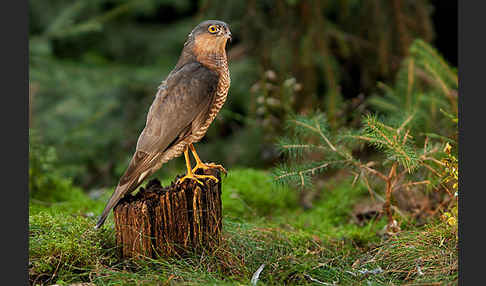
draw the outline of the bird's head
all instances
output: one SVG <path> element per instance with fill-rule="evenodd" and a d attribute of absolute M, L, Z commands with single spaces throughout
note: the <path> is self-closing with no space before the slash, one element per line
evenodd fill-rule
<path fill-rule="evenodd" d="M 221 54 L 225 54 L 225 49 L 227 41 L 230 40 L 232 35 L 228 26 L 225 22 L 214 20 L 207 20 L 197 25 L 191 32 L 188 36 L 187 40 L 185 44 L 185 48 L 189 48 L 195 55 Z"/>

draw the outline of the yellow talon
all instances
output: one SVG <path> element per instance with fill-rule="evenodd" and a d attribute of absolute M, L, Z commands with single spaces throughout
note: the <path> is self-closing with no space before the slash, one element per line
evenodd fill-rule
<path fill-rule="evenodd" d="M 212 180 L 216 183 L 220 182 L 217 178 L 211 175 L 203 175 L 195 174 L 191 168 L 188 150 L 186 149 L 184 152 L 185 159 L 186 161 L 187 173 L 184 177 L 180 178 L 177 182 L 177 184 L 182 184 L 186 179 L 195 180 L 198 184 L 203 185 L 204 185 L 204 183 L 197 179 L 207 179 L 205 178 Z M 210 167 L 200 167 L 199 165 L 199 168 L 209 168 Z M 195 169 L 198 169 L 198 165 L 197 164 Z M 201 160 L 198 161 L 201 163 L 203 163 L 199 161 Z"/>
<path fill-rule="evenodd" d="M 183 183 L 186 179 L 190 179 L 194 180 L 198 183 L 202 185 L 205 185 L 200 181 L 198 180 L 196 176 L 192 171 L 190 164 L 189 154 L 187 148 L 184 152 L 184 155 L 186 163 L 187 173 L 184 177 L 180 178 L 177 182 L 177 184 L 179 184 Z"/>
<path fill-rule="evenodd" d="M 212 163 L 205 163 L 199 162 L 201 163 L 197 163 L 195 167 L 192 170 L 192 172 L 196 172 L 199 169 L 208 170 L 206 169 L 211 169 L 215 168 L 220 170 L 222 172 L 226 174 L 227 172 L 223 166 L 221 165 L 216 164 Z"/>
<path fill-rule="evenodd" d="M 206 178 L 212 180 L 216 183 L 220 182 L 219 181 L 217 178 L 211 175 L 203 175 L 195 174 L 193 175 L 197 178 L 204 179 Z"/>
<path fill-rule="evenodd" d="M 177 184 L 181 184 L 187 179 L 195 180 L 198 183 L 202 185 L 204 185 L 204 183 L 197 179 L 207 179 L 205 178 L 212 180 L 216 183 L 220 182 L 219 181 L 216 177 L 209 175 L 201 175 L 192 173 L 190 176 L 190 174 L 186 175 L 178 180 L 177 183 Z"/>
<path fill-rule="evenodd" d="M 199 169 L 207 170 L 208 169 L 213 169 L 213 168 L 217 169 L 226 174 L 228 173 L 222 165 L 220 165 L 212 163 L 203 163 L 196 152 L 194 147 L 193 144 L 189 144 L 189 148 L 190 148 L 193 155 L 196 161 L 196 165 L 195 166 L 192 170 L 192 172 L 196 172 Z"/>
<path fill-rule="evenodd" d="M 191 177 L 191 175 L 186 175 L 178 180 L 177 183 L 177 184 L 181 184 L 187 179 L 195 180 L 198 184 L 205 185 L 202 182 L 197 179 L 198 178 L 194 176 L 194 173 Z"/>

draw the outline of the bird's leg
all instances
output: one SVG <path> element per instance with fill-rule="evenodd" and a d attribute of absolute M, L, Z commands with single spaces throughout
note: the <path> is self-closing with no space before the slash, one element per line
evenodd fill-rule
<path fill-rule="evenodd" d="M 198 184 L 205 185 L 198 179 L 202 179 L 207 178 L 213 180 L 214 180 L 217 184 L 218 180 L 216 177 L 208 175 L 204 175 L 194 174 L 193 170 L 191 168 L 189 155 L 187 147 L 184 152 L 185 162 L 186 160 L 187 173 L 184 177 L 180 178 L 177 183 L 179 184 L 183 183 L 184 180 L 189 179 L 195 180 Z"/>
<path fill-rule="evenodd" d="M 196 151 L 192 143 L 188 145 L 196 161 L 196 166 L 191 170 L 194 172 L 199 169 L 205 169 L 203 170 L 214 168 L 218 169 L 224 173 L 226 174 L 227 172 L 223 166 L 221 165 L 216 164 L 212 163 L 203 163 L 196 152 Z"/>
<path fill-rule="evenodd" d="M 189 155 L 187 147 L 184 152 L 184 155 L 187 169 L 187 173 L 184 177 L 180 178 L 177 182 L 179 184 L 183 183 L 184 180 L 189 179 L 195 180 L 198 183 L 202 185 L 204 184 L 196 178 L 193 173 L 191 168 Z"/>

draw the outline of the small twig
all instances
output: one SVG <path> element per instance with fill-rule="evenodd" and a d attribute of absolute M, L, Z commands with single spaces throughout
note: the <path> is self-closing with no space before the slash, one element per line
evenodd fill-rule
<path fill-rule="evenodd" d="M 436 176 L 441 177 L 441 175 L 434 169 L 430 166 L 424 162 L 422 162 L 423 166 L 425 167 L 434 173 Z"/>
<path fill-rule="evenodd" d="M 281 147 L 286 149 L 297 148 L 312 148 L 325 149 L 324 147 L 316 145 L 302 144 L 294 144 L 290 145 L 282 145 Z"/>
<path fill-rule="evenodd" d="M 361 175 L 361 177 L 364 182 L 373 201 L 374 203 L 375 197 L 374 199 L 374 194 L 376 194 L 371 188 L 370 184 L 369 184 L 368 180 L 365 175 Z"/>
<path fill-rule="evenodd" d="M 426 155 L 426 151 L 429 137 L 427 136 L 426 136 L 424 144 L 424 150 L 423 155 L 425 156 Z"/>
<path fill-rule="evenodd" d="M 421 156 L 421 159 L 425 161 L 426 160 L 432 161 L 440 165 L 445 166 L 445 163 L 442 162 L 432 157 Z"/>
<path fill-rule="evenodd" d="M 385 203 L 385 199 L 382 197 L 371 188 L 367 179 L 365 175 L 361 176 L 361 177 L 365 183 L 371 195 L 371 196 L 373 200 L 375 196 L 380 202 Z M 407 218 L 400 210 L 400 209 L 392 205 L 391 208 L 397 213 L 404 219 L 406 220 Z"/>
<path fill-rule="evenodd" d="M 313 282 L 323 285 L 329 285 L 331 286 L 336 285 L 336 281 L 335 283 L 334 280 L 332 284 L 330 283 L 323 282 L 316 279 L 307 274 L 304 274 L 304 276 Z"/>
<path fill-rule="evenodd" d="M 320 131 L 316 128 L 312 126 L 297 120 L 290 120 L 292 121 L 298 125 L 300 125 L 307 128 L 312 130 L 317 133 L 320 133 Z"/>
<path fill-rule="evenodd" d="M 62 251 L 59 259 L 59 263 L 58 263 L 54 272 L 49 280 L 52 280 L 56 275 L 60 265 L 62 261 L 63 253 Z"/>
<path fill-rule="evenodd" d="M 401 125 L 397 130 L 397 134 L 400 134 L 401 130 L 412 120 L 415 114 L 411 114 Z"/>
<path fill-rule="evenodd" d="M 165 281 L 163 285 L 168 285 L 171 283 L 169 283 L 175 276 L 176 278 L 176 276 L 172 274 L 173 275 L 170 275 L 168 279 Z"/>
<path fill-rule="evenodd" d="M 448 193 L 451 198 L 454 197 L 453 193 L 451 192 L 447 186 L 447 185 L 442 182 L 440 184 L 443 188 L 444 186 L 445 191 Z"/>
<path fill-rule="evenodd" d="M 362 140 L 364 140 L 370 142 L 376 142 L 381 144 L 386 145 L 386 142 L 382 140 L 377 139 L 373 139 L 368 137 L 356 135 L 352 135 L 348 137 L 359 139 Z"/>
<path fill-rule="evenodd" d="M 350 171 L 355 175 L 353 180 L 352 183 L 352 187 L 356 186 L 355 185 L 355 184 L 360 176 L 360 173 L 357 173 L 353 171 Z"/>
<path fill-rule="evenodd" d="M 399 185 L 394 187 L 394 189 L 398 189 L 411 186 L 415 185 L 426 184 L 430 184 L 430 181 L 429 180 L 425 180 L 423 181 L 415 182 L 411 182 L 404 184 Z"/>
<path fill-rule="evenodd" d="M 320 134 L 329 146 L 333 151 L 337 152 L 337 150 L 327 138 L 323 133 L 320 128 L 319 124 L 316 125 L 319 127 L 314 127 L 305 123 L 295 120 L 291 120 L 294 122 L 299 125 L 303 126 L 312 130 Z"/>
<path fill-rule="evenodd" d="M 404 136 L 404 138 L 402 144 L 405 144 L 408 138 L 408 137 L 412 137 L 410 136 L 409 135 L 410 128 L 409 130 L 408 128 Z"/>
<path fill-rule="evenodd" d="M 420 265 L 417 263 L 416 267 L 417 269 L 417 273 L 419 276 L 423 276 L 424 274 L 422 270 L 421 269 Z"/>
<path fill-rule="evenodd" d="M 252 285 L 255 286 L 257 283 L 259 279 L 260 274 L 264 268 L 265 266 L 265 264 L 262 264 L 255 272 L 252 277 L 251 282 Z"/>
<path fill-rule="evenodd" d="M 316 122 L 317 127 L 318 131 L 322 138 L 323 138 L 333 151 L 340 153 L 340 152 L 337 151 L 337 150 L 331 143 L 326 136 L 325 136 L 320 128 L 320 125 Z"/>
<path fill-rule="evenodd" d="M 338 161 L 334 161 L 325 163 L 316 167 L 309 169 L 300 171 L 290 172 L 276 177 L 276 180 L 295 175 L 299 175 L 301 178 L 302 179 L 303 174 L 307 173 L 311 173 L 313 174 L 316 170 L 327 167 L 329 165 L 335 163 L 345 162 L 349 160 L 340 160 Z"/>
<path fill-rule="evenodd" d="M 424 65 L 426 70 L 430 72 L 434 77 L 435 78 L 433 78 L 438 85 L 443 91 L 446 96 L 452 101 L 450 102 L 454 102 L 454 98 L 452 98 L 450 90 L 447 86 L 434 69 L 432 69 L 430 65 L 426 63 Z"/>
<path fill-rule="evenodd" d="M 391 199 L 393 186 L 394 184 L 393 179 L 395 178 L 396 172 L 397 163 L 395 161 L 392 166 L 386 180 L 386 203 L 385 201 L 384 209 L 388 217 L 389 223 L 390 226 L 393 222 L 393 217 L 392 212 L 390 207 L 391 205 Z"/>
<path fill-rule="evenodd" d="M 301 186 L 303 187 L 305 184 L 304 175 L 303 177 L 303 172 L 299 172 L 299 175 L 301 179 Z"/>
<path fill-rule="evenodd" d="M 378 267 L 372 270 L 369 270 L 365 268 L 363 270 L 359 270 L 357 271 L 361 274 L 368 275 L 366 274 L 371 274 L 375 275 L 378 274 L 383 273 L 383 271 L 381 267 L 379 265 Z"/>
<path fill-rule="evenodd" d="M 382 173 L 374 169 L 362 164 L 358 164 L 356 165 L 360 168 L 362 168 L 379 177 L 383 180 L 386 181 L 387 179 L 387 177 Z"/>

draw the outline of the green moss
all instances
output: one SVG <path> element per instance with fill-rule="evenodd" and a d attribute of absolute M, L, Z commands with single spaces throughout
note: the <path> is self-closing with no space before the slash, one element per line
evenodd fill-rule
<path fill-rule="evenodd" d="M 268 172 L 251 169 L 237 169 L 230 172 L 227 177 L 223 179 L 223 212 L 226 217 L 244 219 L 255 223 L 259 222 L 265 225 L 290 228 L 328 237 L 350 238 L 365 243 L 376 238 L 376 231 L 385 225 L 385 220 L 371 221 L 363 227 L 350 223 L 352 207 L 358 200 L 368 196 L 368 192 L 361 184 L 351 188 L 350 182 L 345 182 L 335 185 L 331 182 L 327 184 L 321 192 L 320 198 L 313 202 L 313 208 L 305 210 L 298 205 L 298 199 L 299 191 L 273 184 L 272 178 Z"/>
<path fill-rule="evenodd" d="M 363 198 L 369 195 L 364 187 L 359 185 L 351 187 L 349 182 L 345 182 L 335 186 L 329 184 L 323 189 L 320 199 L 313 202 L 313 208 L 306 210 L 299 208 L 292 210 L 274 220 L 278 222 L 288 224 L 297 229 L 304 230 L 328 237 L 358 239 L 364 243 L 376 236 L 376 232 L 379 228 L 384 226 L 384 220 L 368 222 L 365 226 L 361 227 L 351 222 L 353 205 Z"/>
<path fill-rule="evenodd" d="M 335 281 L 343 285 L 380 285 L 399 284 L 407 279 L 397 269 L 413 273 L 407 281 L 440 281 L 440 275 L 446 275 L 445 281 L 457 280 L 457 269 L 453 268 L 458 256 L 450 255 L 454 245 L 449 234 L 439 228 L 407 231 L 394 240 L 383 242 L 376 249 L 373 245 L 381 242 L 377 233 L 385 224 L 384 220 L 372 221 L 362 227 L 351 222 L 351 210 L 354 203 L 367 195 L 367 191 L 361 186 L 351 188 L 349 182 L 336 185 L 329 181 L 322 191 L 321 197 L 315 201 L 312 209 L 304 211 L 297 204 L 298 192 L 293 189 L 274 187 L 267 172 L 250 169 L 231 170 L 223 182 L 223 206 L 224 210 L 223 231 L 223 245 L 214 252 L 201 255 L 193 254 L 183 258 L 166 258 L 139 260 L 121 260 L 117 256 L 112 222 L 108 222 L 107 227 L 97 231 L 92 228 L 112 190 L 108 188 L 100 199 L 93 200 L 79 189 L 73 187 L 65 201 L 48 204 L 31 202 L 29 221 L 29 272 L 31 281 L 64 285 L 74 282 L 91 282 L 97 285 L 159 285 L 167 282 L 186 285 L 249 285 L 253 274 L 262 263 L 266 265 L 260 276 L 258 285 L 313 284 L 309 277 L 331 284 Z M 426 276 L 419 276 L 413 272 L 420 257 L 433 259 L 423 260 L 421 266 Z M 369 275 L 360 274 L 357 270 L 371 270 L 380 267 L 385 272 Z M 84 217 L 92 211 L 93 217 Z"/>
<path fill-rule="evenodd" d="M 29 216 L 29 261 L 31 266 L 29 273 L 31 279 L 37 279 L 41 281 L 54 280 L 61 279 L 65 281 L 76 281 L 80 279 L 84 273 L 88 273 L 93 270 L 100 264 L 109 264 L 114 258 L 114 240 L 113 233 L 109 231 L 94 231 L 92 221 L 80 216 L 76 216 L 61 212 L 54 214 L 53 212 L 41 211 L 37 213 Z"/>
<path fill-rule="evenodd" d="M 83 215 L 88 217 L 98 215 L 102 210 L 107 199 L 108 191 L 104 194 L 103 198 L 96 200 L 91 199 L 82 189 L 75 187 L 70 187 L 63 196 L 63 200 L 58 200 L 53 202 L 48 200 L 47 201 L 36 199 L 30 199 L 29 211 L 31 215 L 45 212 L 54 215 L 58 215 L 62 214 L 67 215 Z"/>
<path fill-rule="evenodd" d="M 233 169 L 222 181 L 223 186 L 222 195 L 223 215 L 235 218 L 243 218 L 251 220 L 255 220 L 262 216 L 268 216 L 278 214 L 290 209 L 294 209 L 298 207 L 297 202 L 297 193 L 289 188 L 276 186 L 272 182 L 272 178 L 270 173 L 264 171 L 252 169 Z"/>

